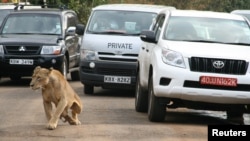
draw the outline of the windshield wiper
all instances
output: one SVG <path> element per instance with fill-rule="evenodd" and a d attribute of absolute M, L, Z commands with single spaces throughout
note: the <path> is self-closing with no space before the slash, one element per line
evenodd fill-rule
<path fill-rule="evenodd" d="M 197 42 L 210 43 L 214 43 L 225 44 L 238 45 L 244 45 L 249 46 L 250 44 L 250 43 L 238 43 L 224 42 L 215 41 L 207 40 L 174 40 L 176 41 L 180 41 L 193 42 Z"/>
<path fill-rule="evenodd" d="M 207 40 L 181 40 L 184 41 L 193 42 L 197 42 L 210 43 L 224 43 L 222 42 L 215 41 Z"/>
<path fill-rule="evenodd" d="M 106 31 L 98 32 L 92 31 L 89 33 L 96 34 L 104 34 L 117 35 L 131 36 L 138 36 L 141 34 L 139 33 L 129 33 L 117 31 Z"/>
<path fill-rule="evenodd" d="M 239 43 L 235 42 L 237 43 L 231 42 L 221 42 L 217 41 L 205 40 L 189 40 L 187 41 L 194 42 L 199 42 L 212 43 L 216 43 L 225 44 L 238 45 L 250 45 L 250 43 L 246 43 L 238 42 Z"/>
<path fill-rule="evenodd" d="M 238 45 L 242 45 L 249 46 L 250 44 L 250 43 L 225 43 L 225 44 Z"/>

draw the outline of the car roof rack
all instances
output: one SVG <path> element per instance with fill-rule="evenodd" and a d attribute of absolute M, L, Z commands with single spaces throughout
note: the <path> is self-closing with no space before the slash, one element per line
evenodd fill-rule
<path fill-rule="evenodd" d="M 43 8 L 43 6 L 39 5 L 30 5 L 20 4 L 16 4 L 16 7 L 15 5 L 14 10 L 26 9 L 24 7 L 29 7 L 27 9 L 32 9 L 33 7 L 33 9 L 37 8 L 35 9 Z"/>
<path fill-rule="evenodd" d="M 16 7 L 15 5 L 14 10 L 21 10 L 26 8 L 23 7 L 30 7 L 26 9 L 34 8 L 56 8 L 61 10 L 62 11 L 67 9 L 69 8 L 65 5 L 58 5 L 60 6 L 56 5 L 49 5 L 45 4 L 41 5 L 30 5 L 20 4 L 16 4 Z"/>

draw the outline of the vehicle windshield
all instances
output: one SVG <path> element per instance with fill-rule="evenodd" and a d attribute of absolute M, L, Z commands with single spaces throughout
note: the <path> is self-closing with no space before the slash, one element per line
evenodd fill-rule
<path fill-rule="evenodd" d="M 250 29 L 248 23 L 245 21 L 226 19 L 213 18 L 195 17 L 171 17 L 167 26 L 165 30 L 164 37 L 164 39 L 168 40 L 187 41 L 193 41 L 214 42 L 220 43 L 239 44 L 250 44 Z"/>
<path fill-rule="evenodd" d="M 4 34 L 33 34 L 60 35 L 62 32 L 62 28 L 60 20 L 60 16 L 56 15 L 48 14 L 12 14 L 14 15 L 10 15 L 7 20 L 2 26 L 3 26 L 1 33 Z"/>
<path fill-rule="evenodd" d="M 0 25 L 1 25 L 4 19 L 11 11 L 10 9 L 2 9 L 4 10 L 0 9 Z"/>
<path fill-rule="evenodd" d="M 149 29 L 153 19 L 156 17 L 156 13 L 141 12 L 135 11 L 95 11 L 92 16 L 88 27 L 86 31 L 97 34 L 112 34 L 133 35 L 139 35 L 142 29 Z"/>

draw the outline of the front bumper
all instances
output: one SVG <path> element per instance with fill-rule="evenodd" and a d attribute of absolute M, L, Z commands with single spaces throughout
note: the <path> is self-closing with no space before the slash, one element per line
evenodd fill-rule
<path fill-rule="evenodd" d="M 98 61 L 92 62 L 86 61 L 81 61 L 80 66 L 80 77 L 82 84 L 90 85 L 95 86 L 100 86 L 104 88 L 110 88 L 127 89 L 131 89 L 135 88 L 136 80 L 136 67 L 137 69 L 136 63 L 132 62 L 134 63 L 128 62 L 130 63 L 124 62 L 118 62 Z M 118 83 L 110 83 L 104 82 L 104 76 L 112 76 L 129 77 L 131 78 L 131 82 L 130 84 Z M 90 63 L 94 63 L 96 67 L 92 68 L 90 67 Z"/>
<path fill-rule="evenodd" d="M 17 55 L 10 55 L 0 56 L 0 76 L 7 76 L 7 77 L 15 75 L 16 76 L 31 76 L 35 67 L 38 66 L 44 67 L 47 68 L 54 67 L 52 68 L 58 69 L 60 68 L 63 62 L 63 54 L 59 55 L 25 55 L 21 56 Z M 33 65 L 30 65 L 10 64 L 10 59 L 32 59 L 33 61 Z"/>
<path fill-rule="evenodd" d="M 194 72 L 189 70 L 189 68 L 180 68 L 167 65 L 159 61 L 160 63 L 154 65 L 153 76 L 153 87 L 155 95 L 159 97 L 173 98 L 177 99 L 193 101 L 199 102 L 203 102 L 223 104 L 250 104 L 250 84 L 249 86 L 250 78 L 250 73 L 247 72 L 245 75 L 232 75 L 222 74 L 210 73 Z M 235 87 L 224 86 L 210 85 L 202 85 L 200 82 L 200 76 L 224 77 L 225 78 L 237 78 L 237 86 Z"/>

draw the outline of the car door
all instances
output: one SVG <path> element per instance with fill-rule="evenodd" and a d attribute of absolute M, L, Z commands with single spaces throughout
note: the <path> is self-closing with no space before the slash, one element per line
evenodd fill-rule
<path fill-rule="evenodd" d="M 151 43 L 147 42 L 146 44 L 145 41 L 142 45 L 142 48 L 140 52 L 140 59 L 141 63 L 140 65 L 142 72 L 141 70 L 140 78 L 146 78 L 142 83 L 143 86 L 147 86 L 148 85 L 148 81 L 150 66 L 152 64 L 151 62 L 153 61 L 151 56 L 156 45 L 155 43 Z M 165 19 L 165 15 L 163 14 L 159 14 L 161 15 L 158 15 L 155 21 L 152 26 L 152 30 L 154 31 L 156 37 L 156 41 L 158 41 L 160 33 L 161 33 L 163 23 Z"/>
<path fill-rule="evenodd" d="M 78 21 L 77 18 L 76 14 L 72 12 L 69 12 L 65 14 L 66 27 L 66 31 L 65 44 L 68 49 L 69 57 L 69 68 L 73 68 L 72 67 L 77 65 L 78 61 L 76 60 L 78 59 L 80 54 L 79 53 L 79 49 L 78 42 L 79 38 L 78 37 L 76 33 L 75 35 L 75 28 Z M 68 31 L 70 32 L 67 32 Z"/>

